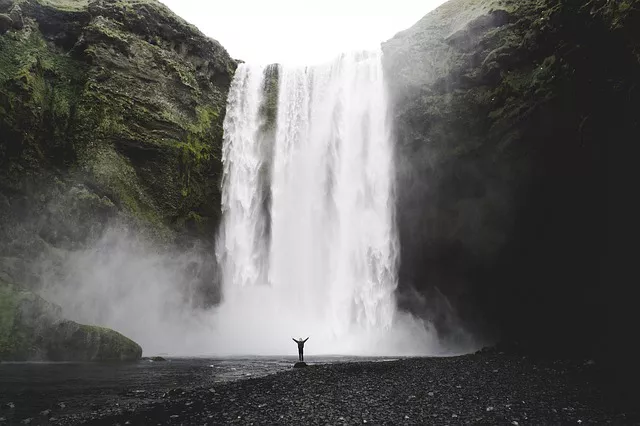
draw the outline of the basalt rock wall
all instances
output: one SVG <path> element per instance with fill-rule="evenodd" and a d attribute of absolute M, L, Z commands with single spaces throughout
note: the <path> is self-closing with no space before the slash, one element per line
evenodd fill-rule
<path fill-rule="evenodd" d="M 621 177 L 629 162 L 624 160 L 626 149 L 638 140 L 640 101 L 640 1 L 508 0 L 451 0 L 383 45 L 387 78 L 394 106 L 397 165 L 398 216 L 402 251 L 399 294 L 403 307 L 432 318 L 443 332 L 461 325 L 483 336 L 502 339 L 529 352 L 576 355 L 608 361 L 608 365 L 633 365 L 625 350 L 636 319 L 627 303 L 633 287 L 616 277 L 625 249 L 612 238 L 617 231 L 626 229 L 621 199 L 613 194 L 629 179 Z"/>

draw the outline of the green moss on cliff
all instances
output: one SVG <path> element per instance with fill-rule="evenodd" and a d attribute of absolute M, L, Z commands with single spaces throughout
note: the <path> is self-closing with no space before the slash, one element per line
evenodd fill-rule
<path fill-rule="evenodd" d="M 100 35 L 104 42 L 107 42 L 117 47 L 127 54 L 129 45 L 128 44 L 132 39 L 131 35 L 126 33 L 122 24 L 108 18 L 101 16 L 96 17 L 86 28 L 87 31 L 94 32 Z"/>
<path fill-rule="evenodd" d="M 89 4 L 89 0 L 37 0 L 38 3 L 44 6 L 56 9 L 63 11 L 79 11 L 86 10 Z"/>
<path fill-rule="evenodd" d="M 19 360 L 40 359 L 39 350 L 43 348 L 38 346 L 46 335 L 44 329 L 56 319 L 56 309 L 32 293 L 0 280 L 0 360 Z"/>
<path fill-rule="evenodd" d="M 628 28 L 627 25 L 631 24 L 638 19 L 637 15 L 640 11 L 640 7 L 637 1 L 633 0 L 610 1 L 596 0 L 591 0 L 583 7 L 591 9 L 590 10 L 592 14 L 604 16 L 610 23 L 612 29 L 621 29 Z"/>
<path fill-rule="evenodd" d="M 112 147 L 107 146 L 88 150 L 86 154 L 91 160 L 86 160 L 87 168 L 96 183 L 102 187 L 109 198 L 116 201 L 124 211 L 133 215 L 133 219 L 140 222 L 140 226 L 150 226 L 157 232 L 157 236 L 163 239 L 168 237 L 164 228 L 161 216 L 150 197 L 140 187 L 135 169 L 125 157 L 117 153 Z"/>
<path fill-rule="evenodd" d="M 11 354 L 17 353 L 22 351 L 19 342 L 21 340 L 19 333 L 15 326 L 15 312 L 19 303 L 19 297 L 9 285 L 0 281 L 0 360 L 5 359 Z"/>
<path fill-rule="evenodd" d="M 178 17 L 158 1 L 110 0 L 22 0 L 0 2 L 0 214 L 0 255 L 33 260 L 44 252 L 63 256 L 65 250 L 77 250 L 96 240 L 112 222 L 124 222 L 140 232 L 166 243 L 185 240 L 181 237 L 213 239 L 220 209 L 222 129 L 227 93 L 236 65 L 224 48 Z M 15 359 L 105 359 L 138 357 L 139 347 L 111 331 L 80 326 L 57 317 L 52 306 L 32 293 L 0 285 L 0 356 Z M 25 274 L 1 273 L 4 278 L 23 279 Z M 43 313 L 35 316 L 21 316 L 26 311 Z M 57 320 L 44 321 L 44 312 Z"/>
<path fill-rule="evenodd" d="M 180 224 L 193 212 L 212 225 L 217 221 L 221 164 L 222 126 L 226 96 L 235 64 L 217 42 L 208 39 L 156 1 L 103 1 L 27 0 L 22 3 L 26 21 L 25 29 L 10 32 L 0 38 L 0 130 L 4 136 L 0 148 L 0 163 L 3 180 L 18 192 L 26 179 L 39 179 L 56 170 L 73 170 L 76 179 L 90 182 L 93 189 L 112 198 L 113 202 L 141 223 L 146 223 L 164 236 L 169 228 L 181 230 Z"/>
<path fill-rule="evenodd" d="M 0 148 L 0 164 L 5 165 L 4 177 L 14 185 L 29 175 L 40 175 L 45 168 L 53 166 L 58 167 L 67 164 L 74 160 L 74 149 L 69 138 L 69 130 L 75 118 L 75 106 L 85 80 L 87 65 L 51 49 L 41 34 L 33 29 L 9 34 L 0 38 L 0 128 L 3 135 L 3 142 Z"/>

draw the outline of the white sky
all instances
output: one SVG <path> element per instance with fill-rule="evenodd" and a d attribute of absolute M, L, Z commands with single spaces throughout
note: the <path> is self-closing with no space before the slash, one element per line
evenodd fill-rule
<path fill-rule="evenodd" d="M 398 32 L 410 27 L 430 11 L 442 4 L 444 0 L 245 0 L 160 0 L 183 18 L 195 25 L 206 35 L 219 41 L 229 52 L 232 57 L 249 62 L 260 63 L 313 64 L 329 60 L 342 52 L 370 48 L 375 48 Z"/>

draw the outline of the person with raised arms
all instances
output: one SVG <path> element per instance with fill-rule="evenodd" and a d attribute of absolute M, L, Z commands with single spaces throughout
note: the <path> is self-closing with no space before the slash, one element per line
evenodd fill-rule
<path fill-rule="evenodd" d="M 307 338 L 303 340 L 301 337 L 299 340 L 297 340 L 295 338 L 291 338 L 298 344 L 299 360 L 301 363 L 303 360 L 303 356 L 304 346 L 305 342 L 310 338 L 308 336 Z"/>

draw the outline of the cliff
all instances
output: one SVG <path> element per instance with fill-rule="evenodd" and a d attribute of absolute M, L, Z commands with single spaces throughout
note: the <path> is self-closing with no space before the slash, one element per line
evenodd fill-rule
<path fill-rule="evenodd" d="M 194 241 L 212 242 L 219 218 L 222 132 L 227 92 L 237 64 L 219 43 L 208 38 L 156 0 L 0 0 L 0 275 L 16 284 L 14 293 L 35 295 L 43 281 L 36 269 L 43 258 L 55 266 L 70 253 L 90 246 L 111 226 L 124 225 L 160 246 L 186 245 Z M 55 329 L 76 342 L 108 341 L 107 333 L 68 323 Z M 0 301 L 10 303 L 10 293 L 4 292 Z M 105 357 L 78 355 L 81 359 Z M 59 317 L 50 324 L 61 324 Z"/>
<path fill-rule="evenodd" d="M 470 330 L 496 330 L 503 339 L 532 352 L 594 356 L 614 364 L 633 366 L 623 350 L 632 321 L 624 302 L 631 291 L 628 285 L 613 279 L 612 258 L 621 258 L 624 249 L 612 241 L 611 215 L 622 219 L 620 205 L 613 202 L 612 188 L 623 183 L 613 178 L 623 166 L 624 149 L 638 139 L 640 98 L 640 1 L 508 0 L 452 0 L 383 45 L 386 71 L 393 100 L 397 145 L 398 212 L 402 252 L 400 299 L 406 308 L 419 312 L 431 303 L 441 329 L 457 327 L 456 317 Z M 622 346 L 614 350 L 612 339 Z"/>
<path fill-rule="evenodd" d="M 63 191 L 79 182 L 103 202 L 106 210 L 120 211 L 142 224 L 155 226 L 157 232 L 184 231 L 211 238 L 219 215 L 222 128 L 227 92 L 236 64 L 222 47 L 176 16 L 158 1 L 87 1 L 43 0 L 5 1 L 0 5 L 4 26 L 0 40 L 0 131 L 3 140 L 0 146 L 0 190 L 9 201 L 55 179 Z"/>

